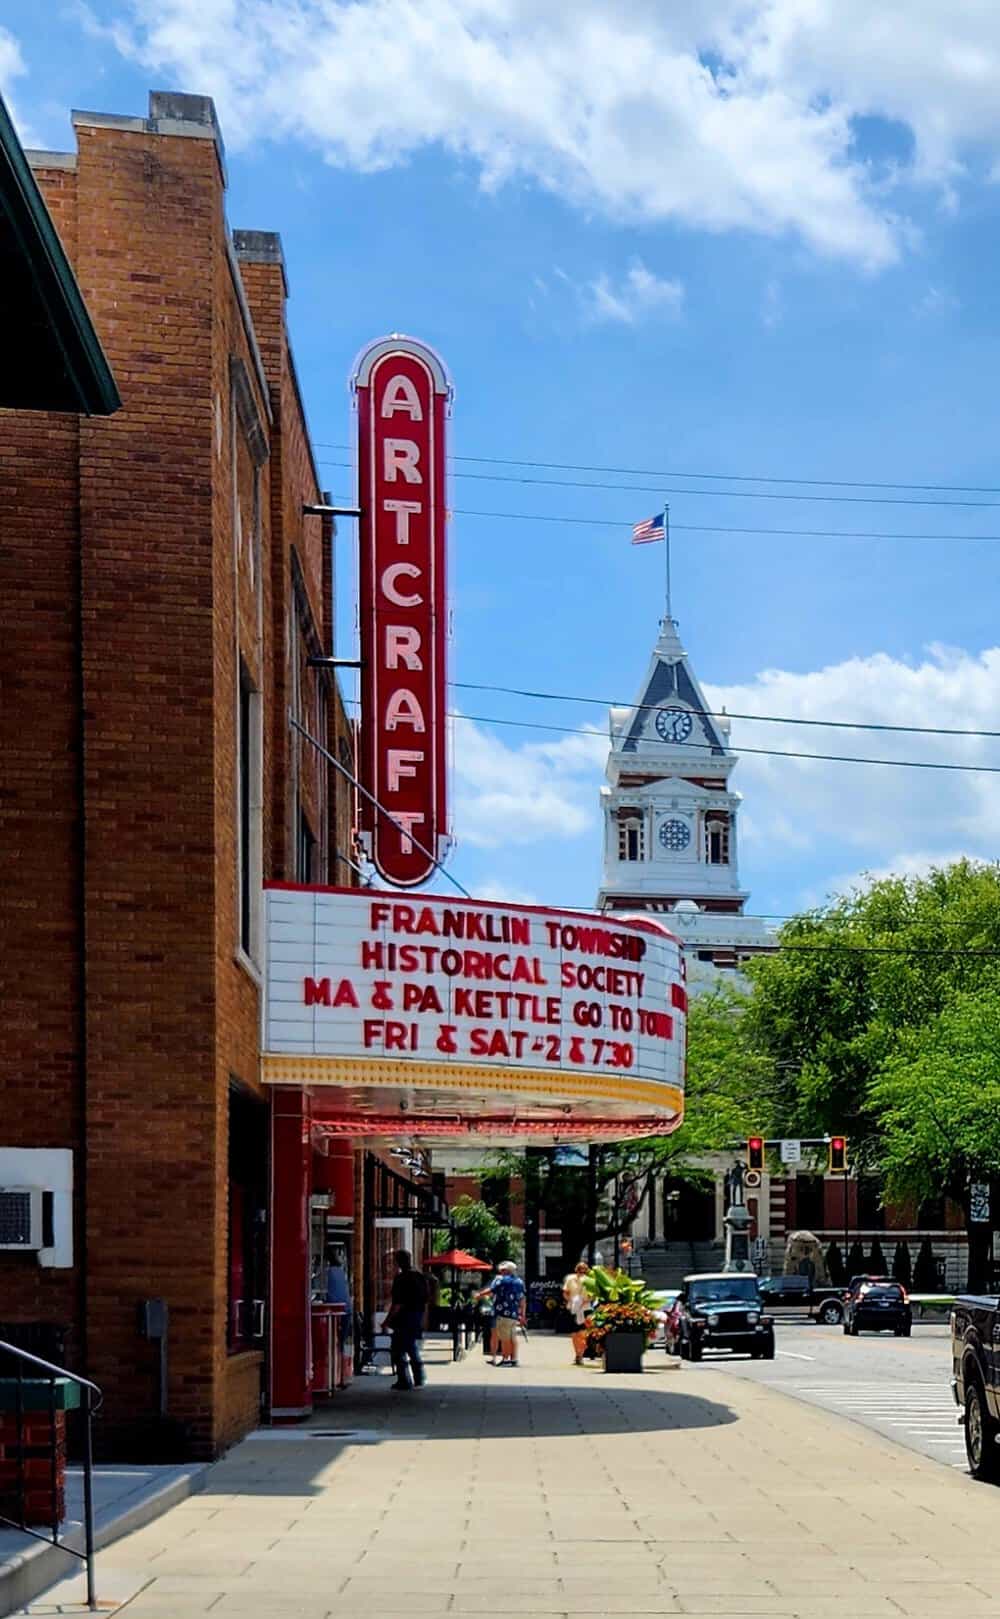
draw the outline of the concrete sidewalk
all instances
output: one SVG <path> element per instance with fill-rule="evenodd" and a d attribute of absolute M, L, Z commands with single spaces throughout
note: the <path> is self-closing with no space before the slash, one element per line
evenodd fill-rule
<path fill-rule="evenodd" d="M 757 1384 L 706 1370 L 671 1369 L 661 1353 L 650 1354 L 645 1375 L 616 1377 L 571 1365 L 567 1340 L 532 1337 L 519 1370 L 493 1369 L 476 1353 L 457 1366 L 435 1365 L 427 1389 L 407 1396 L 391 1393 L 386 1378 L 360 1380 L 307 1435 L 249 1439 L 210 1472 L 203 1491 L 114 1548 L 113 1562 L 151 1581 L 126 1609 L 128 1619 L 238 1614 L 245 1619 L 355 1619 L 408 1614 L 649 1615 L 934 1616 L 1000 1614 L 1000 1492 Z M 335 1431 L 360 1429 L 355 1441 Z"/>

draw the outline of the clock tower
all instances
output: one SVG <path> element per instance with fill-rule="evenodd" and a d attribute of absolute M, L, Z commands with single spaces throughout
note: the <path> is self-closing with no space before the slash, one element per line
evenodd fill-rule
<path fill-rule="evenodd" d="M 663 920 L 683 940 L 692 982 L 711 980 L 721 968 L 735 969 L 751 955 L 774 948 L 772 937 L 757 919 L 743 915 L 749 892 L 741 887 L 738 864 L 738 824 L 741 799 L 729 783 L 739 757 L 731 751 L 729 719 L 710 714 L 673 619 L 665 617 L 638 700 L 632 707 L 610 710 L 610 748 L 602 797 L 604 832 L 603 876 L 597 906 L 603 911 L 670 913 Z"/>

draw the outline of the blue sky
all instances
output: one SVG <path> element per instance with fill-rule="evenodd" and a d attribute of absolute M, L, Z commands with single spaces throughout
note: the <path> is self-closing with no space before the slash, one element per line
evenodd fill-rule
<path fill-rule="evenodd" d="M 751 0 L 633 0 L 625 28 L 599 0 L 358 0 L 97 0 L 50 9 L 7 0 L 0 37 L 0 80 L 28 142 L 71 150 L 70 106 L 141 115 L 150 87 L 214 94 L 228 147 L 232 225 L 281 231 L 291 280 L 290 317 L 311 425 L 331 491 L 351 496 L 348 370 L 362 344 L 392 329 L 414 332 L 443 353 L 457 388 L 451 447 L 460 456 L 655 470 L 655 478 L 457 462 L 451 497 L 455 511 L 521 514 L 502 519 L 455 515 L 452 531 L 455 679 L 629 701 L 638 691 L 661 610 L 662 548 L 631 549 L 628 526 L 669 498 L 674 528 L 674 603 L 682 635 L 709 696 L 743 713 L 999 729 L 998 545 L 948 535 L 1000 535 L 1000 493 L 922 496 L 984 505 L 917 505 L 915 489 L 826 488 L 841 501 L 772 498 L 824 490 L 685 473 L 1000 487 L 995 379 L 1000 365 L 995 266 L 1000 232 L 1000 12 L 979 0 Z M 997 853 L 999 778 L 743 757 L 734 782 L 744 791 L 743 877 L 756 912 L 789 912 L 865 869 L 919 870 L 933 859 Z M 598 730 L 596 738 L 466 721 L 455 724 L 457 876 L 479 892 L 591 904 L 599 879 L 603 709 L 460 690 L 454 701 L 466 714 Z M 1000 746 L 987 740 L 899 738 L 736 721 L 733 744 L 1000 764 Z M 600 489 L 485 480 L 487 474 L 632 486 Z M 936 536 L 928 539 L 816 538 L 808 530 Z M 340 577 L 350 578 L 351 526 L 341 526 Z M 723 532 L 726 528 L 784 529 L 785 536 Z"/>

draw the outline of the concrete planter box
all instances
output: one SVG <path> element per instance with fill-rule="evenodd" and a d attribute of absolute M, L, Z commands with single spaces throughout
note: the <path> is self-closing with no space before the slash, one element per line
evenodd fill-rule
<path fill-rule="evenodd" d="M 646 1344 L 646 1333 L 642 1330 L 634 1331 L 616 1330 L 609 1333 L 604 1341 L 604 1372 L 609 1373 L 634 1373 L 643 1371 L 642 1357 Z"/>

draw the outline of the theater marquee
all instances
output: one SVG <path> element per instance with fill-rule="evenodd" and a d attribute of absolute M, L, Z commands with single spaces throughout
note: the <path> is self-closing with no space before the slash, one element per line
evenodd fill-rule
<path fill-rule="evenodd" d="M 585 913 L 359 890 L 318 890 L 278 885 L 268 888 L 264 1073 L 270 1082 L 350 1087 L 354 1105 L 364 1111 L 364 1087 L 378 1090 L 377 1109 L 412 1111 L 426 1121 L 445 1115 L 473 1129 L 485 1117 L 500 1136 L 504 1119 L 528 1134 L 562 1119 L 561 1134 L 624 1135 L 676 1128 L 682 1117 L 686 1011 L 683 961 L 678 941 L 654 919 L 624 921 Z"/>

